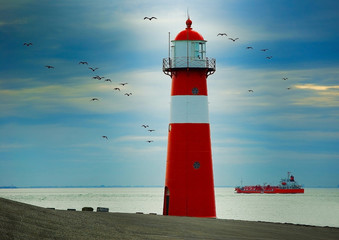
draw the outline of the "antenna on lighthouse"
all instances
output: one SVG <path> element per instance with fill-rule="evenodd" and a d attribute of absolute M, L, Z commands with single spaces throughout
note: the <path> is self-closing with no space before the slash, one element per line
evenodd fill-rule
<path fill-rule="evenodd" d="M 168 58 L 170 62 L 170 32 L 168 32 Z"/>

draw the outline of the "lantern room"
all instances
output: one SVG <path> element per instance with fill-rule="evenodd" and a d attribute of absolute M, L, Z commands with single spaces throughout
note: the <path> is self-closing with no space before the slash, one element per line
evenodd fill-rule
<path fill-rule="evenodd" d="M 206 68 L 210 74 L 215 72 L 215 59 L 208 59 L 206 56 L 206 42 L 200 33 L 196 32 L 191 28 L 192 22 L 190 19 L 187 19 L 186 24 L 186 29 L 182 31 L 177 35 L 175 39 L 171 41 L 171 49 L 169 58 L 163 60 L 163 70 L 166 74 L 170 75 L 171 69 L 186 68 Z"/>

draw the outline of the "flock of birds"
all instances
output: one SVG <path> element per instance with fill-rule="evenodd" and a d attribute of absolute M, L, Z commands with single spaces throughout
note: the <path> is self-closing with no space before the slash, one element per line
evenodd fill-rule
<path fill-rule="evenodd" d="M 227 33 L 223 32 L 222 33 L 218 33 L 217 36 L 218 38 L 218 36 L 223 37 L 228 37 L 228 39 L 232 41 L 233 42 L 237 41 L 238 40 L 240 39 L 237 37 L 233 38 L 229 37 L 228 36 Z M 151 21 L 153 19 L 157 19 L 157 18 L 153 16 L 151 17 L 146 17 L 148 16 L 144 17 L 144 20 L 146 20 L 146 19 Z M 262 48 L 264 49 L 260 49 L 260 51 L 265 52 L 270 50 L 267 48 Z M 255 49 L 251 46 L 247 46 L 246 49 L 249 50 L 253 50 Z M 266 56 L 266 59 L 270 60 L 274 57 L 272 56 Z M 253 93 L 254 91 L 253 89 L 249 89 L 248 92 Z M 284 80 L 285 80 L 289 79 L 286 77 L 281 78 Z M 285 88 L 288 90 L 289 90 L 292 88 L 290 87 Z"/>
<path fill-rule="evenodd" d="M 228 36 L 227 33 L 222 32 L 224 33 L 219 33 L 218 32 L 217 37 L 227 37 L 230 41 L 235 42 L 239 40 L 238 36 L 234 38 L 232 37 L 228 37 Z M 103 76 L 96 75 L 91 78 L 93 79 L 100 80 L 104 79 L 105 82 L 112 82 L 112 80 Z M 123 87 L 129 83 L 125 82 L 124 82 L 119 84 L 119 87 L 114 87 L 113 89 L 114 91 L 118 91 L 120 92 L 122 88 Z M 144 17 L 144 20 L 148 20 L 150 21 L 155 20 L 158 18 L 153 16 L 151 17 L 146 17 L 148 16 Z M 89 67 L 87 68 L 93 72 L 95 72 L 100 68 L 96 67 Z M 26 42 L 22 45 L 29 47 L 33 45 L 33 43 L 31 42 Z M 88 62 L 86 61 L 80 61 L 79 64 L 82 65 L 87 65 L 88 67 Z M 91 101 L 97 101 L 101 100 L 97 97 L 94 97 L 89 100 Z M 124 95 L 128 97 L 133 95 L 132 94 L 131 92 L 125 92 Z M 50 69 L 54 69 L 55 67 L 51 65 L 45 65 L 46 68 Z M 264 49 L 260 49 L 260 51 L 265 52 L 270 50 L 267 48 L 262 48 Z M 248 50 L 252 50 L 255 49 L 251 46 L 247 46 L 246 49 Z M 140 126 L 144 127 L 142 128 L 149 128 L 149 125 L 144 124 Z M 270 60 L 274 57 L 270 56 L 266 56 L 266 59 Z M 254 90 L 252 89 L 248 89 L 249 94 L 254 92 Z M 108 136 L 104 135 L 103 134 L 102 138 L 108 140 Z M 156 130 L 153 129 L 147 129 L 148 132 L 152 132 Z M 282 80 L 286 81 L 289 77 L 283 77 Z M 154 141 L 152 140 L 148 140 L 145 142 L 151 143 Z M 291 87 L 288 87 L 287 90 L 291 90 Z"/>
<path fill-rule="evenodd" d="M 146 124 L 142 124 L 141 127 L 146 128 L 144 129 L 149 128 L 149 125 Z M 151 133 L 155 131 L 155 129 L 147 129 L 147 131 Z M 109 139 L 108 136 L 104 135 L 103 134 L 102 138 L 108 140 Z M 146 142 L 150 143 L 154 142 L 154 140 L 146 140 Z"/>
<path fill-rule="evenodd" d="M 234 42 L 238 40 L 240 39 L 238 37 L 232 38 L 234 37 L 228 37 L 228 35 L 227 33 L 223 32 L 221 34 L 221 32 L 217 34 L 217 37 L 227 37 L 230 41 Z M 144 20 L 148 20 L 157 19 L 157 18 L 153 16 L 151 17 L 146 17 L 148 16 L 144 17 Z M 267 48 L 262 48 L 264 49 L 260 49 L 260 51 L 265 52 L 269 51 L 269 49 Z M 247 46 L 246 49 L 249 50 L 253 50 L 255 49 L 251 46 Z M 270 60 L 274 57 L 272 56 L 266 56 L 266 59 Z M 253 93 L 254 91 L 253 89 L 249 89 L 248 92 Z M 281 78 L 284 80 L 285 80 L 289 79 L 286 77 Z M 290 90 L 291 90 L 291 87 L 288 87 L 285 89 Z"/>
<path fill-rule="evenodd" d="M 226 37 L 228 36 L 227 33 L 218 33 L 217 36 L 226 36 Z M 227 38 L 230 40 L 234 42 L 238 40 L 239 40 L 238 36 L 237 38 Z M 247 46 L 249 47 L 246 47 L 246 49 L 251 50 L 255 49 L 251 46 Z M 265 52 L 269 50 L 270 49 L 265 48 L 260 50 L 261 51 Z M 274 57 L 270 56 L 267 56 L 266 59 L 271 59 Z"/>
<path fill-rule="evenodd" d="M 146 128 L 144 129 L 149 128 L 149 125 L 145 124 L 144 124 L 140 126 L 144 128 Z M 151 132 L 149 133 L 156 131 L 153 129 L 149 129 L 146 131 Z M 151 143 L 155 141 L 152 140 L 148 140 L 145 142 Z"/>
<path fill-rule="evenodd" d="M 228 36 L 227 33 L 219 33 L 218 32 L 217 37 L 220 36 L 222 37 L 225 36 L 227 37 Z M 238 40 L 239 40 L 238 36 L 237 38 L 227 38 L 230 40 L 234 42 Z M 260 51 L 265 52 L 270 50 L 267 48 L 262 48 L 264 49 L 260 49 Z M 251 46 L 247 46 L 246 49 L 249 50 L 253 50 L 255 49 Z M 272 56 L 266 56 L 266 59 L 270 60 L 274 57 Z M 253 89 L 249 89 L 248 91 L 249 93 L 253 93 L 254 91 Z M 282 80 L 286 80 L 288 79 L 287 77 L 283 77 Z M 288 90 L 289 90 L 292 88 L 290 87 L 285 88 Z"/>
<path fill-rule="evenodd" d="M 96 75 L 91 78 L 93 79 L 100 80 L 104 79 L 105 82 L 109 82 L 112 83 L 112 80 L 103 76 Z M 114 87 L 113 90 L 116 91 L 121 92 L 122 88 L 128 84 L 127 82 L 121 82 L 120 84 L 119 82 L 119 87 Z M 96 67 L 89 67 L 87 68 L 93 72 L 95 72 L 100 68 Z M 33 46 L 33 43 L 31 42 L 25 42 L 23 45 L 27 47 Z M 88 62 L 86 61 L 79 61 L 78 65 L 84 65 L 88 66 Z M 95 101 L 99 101 L 100 99 L 97 97 L 93 97 L 89 100 L 93 102 Z M 51 65 L 46 65 L 44 66 L 48 69 L 55 69 L 55 67 Z M 131 96 L 132 96 L 132 92 L 125 92 L 124 95 L 128 97 Z M 108 136 L 104 135 L 103 134 L 102 138 L 107 140 L 109 139 Z M 149 130 L 150 132 L 156 130 Z M 154 142 L 152 141 L 147 141 L 150 142 Z"/>

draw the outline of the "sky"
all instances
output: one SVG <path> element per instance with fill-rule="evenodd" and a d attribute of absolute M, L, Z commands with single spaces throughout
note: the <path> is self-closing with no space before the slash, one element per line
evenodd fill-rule
<path fill-rule="evenodd" d="M 307 187 L 321 186 L 335 187 L 339 184 L 339 2 L 335 0 L 213 0 L 209 1 L 109 0 L 43 0 L 0 1 L 0 186 L 92 186 L 96 185 L 115 186 L 164 186 L 165 179 L 171 79 L 162 72 L 162 59 L 168 57 L 168 39 L 173 40 L 180 31 L 184 30 L 188 10 L 193 28 L 207 40 L 207 56 L 216 59 L 216 72 L 207 79 L 215 186 L 234 186 L 242 184 L 276 184 L 291 171 L 297 182 Z M 156 131 L 150 132 L 140 125 L 147 124 Z M 152 21 L 144 20 L 145 16 L 156 16 Z M 97 75 L 105 78 L 100 80 L 92 78 Z M 233 43 L 229 38 L 240 38 Z M 89 67 L 98 68 L 94 73 Z M 216 36 L 226 32 L 228 36 Z M 85 60 L 89 65 L 78 63 Z"/>

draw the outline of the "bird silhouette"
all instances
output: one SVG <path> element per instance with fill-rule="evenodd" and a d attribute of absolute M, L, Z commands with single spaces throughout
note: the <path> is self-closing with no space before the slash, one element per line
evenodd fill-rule
<path fill-rule="evenodd" d="M 227 36 L 227 34 L 225 33 L 218 33 L 217 36 Z"/>
<path fill-rule="evenodd" d="M 249 46 L 250 47 L 246 47 L 246 49 L 253 49 L 253 47 Z"/>
<path fill-rule="evenodd" d="M 120 85 L 124 86 L 128 84 L 129 83 L 120 83 Z"/>
<path fill-rule="evenodd" d="M 146 125 L 142 124 L 144 125 L 140 125 L 145 128 L 149 127 L 149 125 Z"/>
<path fill-rule="evenodd" d="M 128 96 L 132 95 L 132 93 L 125 93 L 124 95 Z"/>
<path fill-rule="evenodd" d="M 228 38 L 234 42 L 240 38 Z"/>
<path fill-rule="evenodd" d="M 147 140 L 146 142 L 150 143 L 154 141 L 152 140 Z"/>
<path fill-rule="evenodd" d="M 89 101 L 99 101 L 99 99 L 97 98 L 93 98 Z"/>
<path fill-rule="evenodd" d="M 93 71 L 93 72 L 97 70 L 98 69 L 100 68 L 95 68 L 89 67 L 89 69 Z"/>
<path fill-rule="evenodd" d="M 104 139 L 108 140 L 108 137 L 106 136 L 102 136 L 102 138 L 106 138 Z"/>
<path fill-rule="evenodd" d="M 270 50 L 268 49 L 261 49 L 261 51 L 265 51 L 263 52 Z"/>
<path fill-rule="evenodd" d="M 287 90 L 290 90 L 291 88 L 292 87 L 288 87 Z"/>
<path fill-rule="evenodd" d="M 84 64 L 88 65 L 88 62 L 84 61 L 80 61 L 79 64 L 83 64 L 84 66 Z"/>
<path fill-rule="evenodd" d="M 145 20 L 147 19 L 151 21 L 153 19 L 158 19 L 155 17 L 144 17 L 144 21 Z"/>
<path fill-rule="evenodd" d="M 49 69 L 55 68 L 54 67 L 50 65 L 46 65 L 45 67 Z"/>
<path fill-rule="evenodd" d="M 106 77 L 101 77 L 97 75 L 91 78 L 95 79 L 100 80 Z"/>
<path fill-rule="evenodd" d="M 283 78 L 281 79 L 283 80 L 287 80 L 289 78 L 285 77 Z"/>
<path fill-rule="evenodd" d="M 156 130 L 150 129 L 147 131 L 152 132 Z"/>
<path fill-rule="evenodd" d="M 112 82 L 112 80 L 110 79 L 105 79 L 105 81 L 106 81 L 109 82 L 107 81 Z"/>
<path fill-rule="evenodd" d="M 249 89 L 248 92 L 255 92 L 251 89 Z"/>
<path fill-rule="evenodd" d="M 272 59 L 272 56 L 267 56 L 266 59 Z"/>
<path fill-rule="evenodd" d="M 120 91 L 120 88 L 116 88 L 118 87 L 114 88 L 113 90 L 117 90 Z"/>
<path fill-rule="evenodd" d="M 24 42 L 26 43 L 22 44 L 28 47 L 32 45 L 34 45 L 30 42 L 28 43 Z"/>

